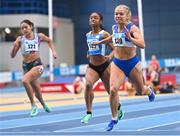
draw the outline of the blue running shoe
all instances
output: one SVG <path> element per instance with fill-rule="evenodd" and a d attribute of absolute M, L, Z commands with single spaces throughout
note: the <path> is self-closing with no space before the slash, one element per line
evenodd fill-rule
<path fill-rule="evenodd" d="M 118 122 L 118 120 L 111 120 L 106 129 L 106 131 L 111 131 L 113 129 L 114 125 L 116 125 Z"/>
<path fill-rule="evenodd" d="M 149 98 L 150 103 L 151 102 L 155 100 L 155 94 L 152 88 L 149 86 L 148 89 L 150 93 L 148 96 Z"/>

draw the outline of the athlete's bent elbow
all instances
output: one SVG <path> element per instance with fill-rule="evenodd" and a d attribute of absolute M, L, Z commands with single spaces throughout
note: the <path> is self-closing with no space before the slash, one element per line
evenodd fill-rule
<path fill-rule="evenodd" d="M 11 52 L 10 55 L 11 58 L 14 58 L 15 56 L 13 52 Z"/>
<path fill-rule="evenodd" d="M 145 49 L 145 45 L 142 45 L 141 48 L 144 49 Z"/>
<path fill-rule="evenodd" d="M 13 58 L 16 56 L 12 54 L 10 55 L 12 59 Z"/>
<path fill-rule="evenodd" d="M 140 48 L 144 49 L 145 47 L 145 43 L 144 42 L 140 44 Z"/>

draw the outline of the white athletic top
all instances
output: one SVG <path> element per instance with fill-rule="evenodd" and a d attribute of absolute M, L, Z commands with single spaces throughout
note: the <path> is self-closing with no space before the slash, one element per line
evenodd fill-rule
<path fill-rule="evenodd" d="M 21 51 L 22 55 L 27 54 L 29 54 L 33 52 L 39 52 L 40 39 L 37 33 L 34 33 L 34 37 L 36 37 L 32 40 L 28 40 L 30 39 L 25 38 L 25 36 L 22 36 L 21 39 Z"/>
<path fill-rule="evenodd" d="M 113 45 L 115 46 L 119 46 L 123 47 L 121 46 L 126 47 L 135 47 L 136 49 L 136 45 L 131 42 L 128 38 L 126 38 L 125 34 L 128 29 L 129 32 L 133 24 L 131 22 L 126 26 L 126 30 L 125 28 L 121 31 L 123 32 L 118 32 L 118 25 L 117 24 L 113 25 L 112 29 L 113 33 L 113 38 L 112 36 L 113 41 Z"/>

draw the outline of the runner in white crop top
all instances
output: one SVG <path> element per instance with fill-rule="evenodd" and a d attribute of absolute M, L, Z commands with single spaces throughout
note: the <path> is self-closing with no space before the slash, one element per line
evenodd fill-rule
<path fill-rule="evenodd" d="M 16 55 L 19 49 L 21 49 L 21 53 L 23 58 L 23 68 L 24 74 L 22 80 L 22 82 L 29 98 L 30 102 L 32 107 L 30 115 L 32 117 L 36 116 L 38 114 L 38 110 L 36 104 L 35 105 L 34 94 L 40 102 L 46 112 L 50 112 L 51 111 L 47 104 L 46 105 L 42 97 L 40 85 L 38 78 L 42 75 L 43 71 L 43 65 L 40 58 L 39 50 L 40 42 L 41 40 L 47 42 L 49 47 L 52 51 L 52 54 L 55 59 L 57 56 L 52 40 L 48 37 L 42 33 L 35 33 L 33 32 L 33 28 L 34 24 L 29 20 L 23 20 L 20 24 L 22 35 L 23 33 L 23 36 L 19 36 L 14 43 L 13 46 L 11 53 L 11 57 L 14 58 Z"/>

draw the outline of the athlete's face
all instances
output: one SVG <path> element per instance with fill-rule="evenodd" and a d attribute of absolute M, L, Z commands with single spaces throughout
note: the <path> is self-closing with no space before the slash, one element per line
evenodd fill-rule
<path fill-rule="evenodd" d="M 21 29 L 21 31 L 23 35 L 27 35 L 31 33 L 32 31 L 32 26 L 30 26 L 30 25 L 26 23 L 22 23 L 20 27 Z"/>
<path fill-rule="evenodd" d="M 127 14 L 125 9 L 123 8 L 125 7 L 119 6 L 115 8 L 114 13 L 114 19 L 117 24 L 124 24 L 126 22 L 127 18 Z"/>
<path fill-rule="evenodd" d="M 101 21 L 100 22 L 100 17 L 97 13 L 93 13 L 90 15 L 89 22 L 90 26 L 99 26 Z"/>

